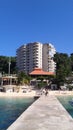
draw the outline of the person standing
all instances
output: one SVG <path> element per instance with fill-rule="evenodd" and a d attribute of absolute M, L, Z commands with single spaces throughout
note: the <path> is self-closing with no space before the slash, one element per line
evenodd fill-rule
<path fill-rule="evenodd" d="M 45 89 L 45 96 L 49 95 L 48 94 L 48 89 Z"/>

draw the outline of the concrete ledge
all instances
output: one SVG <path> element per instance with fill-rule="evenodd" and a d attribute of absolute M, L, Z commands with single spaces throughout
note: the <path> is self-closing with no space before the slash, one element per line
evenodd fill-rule
<path fill-rule="evenodd" d="M 8 129 L 6 130 L 73 130 L 73 120 L 72 118 L 63 107 L 60 103 L 55 96 L 51 95 L 45 96 L 44 95 L 42 96 L 36 101 L 24 112 L 23 113 Z"/>

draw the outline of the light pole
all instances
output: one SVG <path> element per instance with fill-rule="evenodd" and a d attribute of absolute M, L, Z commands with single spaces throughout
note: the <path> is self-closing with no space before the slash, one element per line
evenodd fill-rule
<path fill-rule="evenodd" d="M 9 56 L 9 62 L 8 73 L 9 77 L 10 81 L 9 79 L 10 83 L 9 83 L 11 86 L 12 82 L 12 81 L 10 73 L 10 68 L 11 62 L 11 58 Z"/>
<path fill-rule="evenodd" d="M 3 86 L 3 82 L 2 73 L 0 73 L 0 80 L 1 84 L 0 84 L 2 88 Z"/>
<path fill-rule="evenodd" d="M 9 64 L 8 73 L 10 77 L 10 68 L 11 62 L 11 58 L 9 56 Z"/>

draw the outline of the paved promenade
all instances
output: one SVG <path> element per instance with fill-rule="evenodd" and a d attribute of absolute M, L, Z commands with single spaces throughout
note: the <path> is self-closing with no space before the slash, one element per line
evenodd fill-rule
<path fill-rule="evenodd" d="M 52 95 L 49 95 L 47 96 L 44 95 L 42 96 L 36 101 L 24 112 L 23 113 L 8 129 L 6 130 L 73 130 L 73 119 L 71 117 L 59 102 L 56 97 Z"/>

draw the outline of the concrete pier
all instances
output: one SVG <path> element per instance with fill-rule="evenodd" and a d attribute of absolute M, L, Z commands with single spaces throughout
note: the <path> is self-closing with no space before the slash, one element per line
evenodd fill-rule
<path fill-rule="evenodd" d="M 67 112 L 57 99 L 56 97 L 52 95 L 49 95 L 47 96 L 44 95 L 42 96 L 37 100 L 24 112 L 22 114 L 7 130 L 73 130 L 73 120 L 72 118 Z"/>

